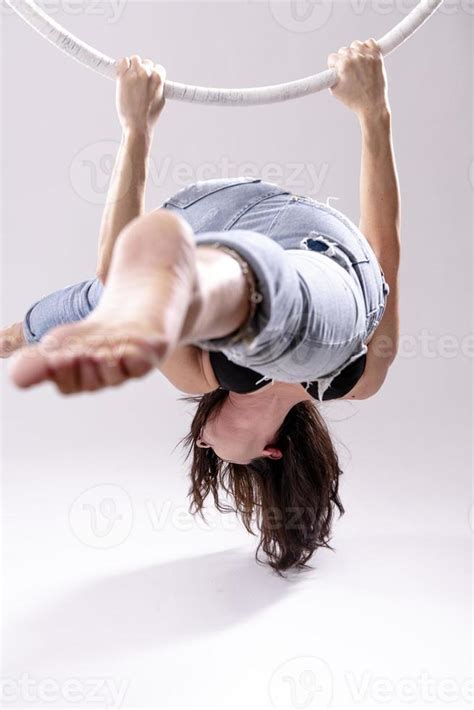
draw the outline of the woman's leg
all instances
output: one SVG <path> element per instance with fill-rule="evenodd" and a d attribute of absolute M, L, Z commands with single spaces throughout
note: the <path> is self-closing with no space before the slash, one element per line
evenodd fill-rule
<path fill-rule="evenodd" d="M 42 342 L 23 349 L 13 358 L 10 376 L 19 387 L 29 387 L 48 380 L 54 382 L 62 393 L 69 394 L 117 385 L 133 377 L 142 377 L 154 368 L 159 368 L 179 345 L 191 343 L 200 338 L 223 337 L 236 331 L 248 318 L 250 311 L 248 282 L 240 266 L 233 257 L 209 245 L 199 245 L 188 223 L 166 210 L 158 210 L 133 221 L 122 233 L 114 251 L 109 273 L 99 305 L 84 321 L 52 329 Z M 268 239 L 269 248 L 277 251 L 278 258 L 284 259 L 284 251 L 263 235 L 259 235 L 262 240 Z"/>
<path fill-rule="evenodd" d="M 57 326 L 79 321 L 85 319 L 98 305 L 103 289 L 101 282 L 97 278 L 84 281 L 57 291 L 41 299 L 32 306 L 27 313 L 23 322 L 23 330 L 25 339 L 29 344 L 40 342 L 45 335 L 53 328 Z"/>
<path fill-rule="evenodd" d="M 17 323 L 0 331 L 0 357 L 8 357 L 20 348 L 26 345 L 40 342 L 47 333 L 55 327 L 85 319 L 98 305 L 103 289 L 102 283 L 96 278 L 66 287 L 42 298 L 32 305 L 21 323 Z"/>

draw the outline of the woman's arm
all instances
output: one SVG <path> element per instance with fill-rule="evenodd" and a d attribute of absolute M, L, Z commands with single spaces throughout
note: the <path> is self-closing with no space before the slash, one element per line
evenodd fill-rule
<path fill-rule="evenodd" d="M 364 399 L 372 396 L 379 390 L 386 378 L 388 370 L 396 356 L 399 340 L 399 282 L 400 240 L 400 208 L 398 183 L 395 169 L 391 138 L 391 119 L 388 110 L 379 114 L 369 115 L 360 118 L 363 145 L 362 152 L 360 187 L 361 215 L 359 228 L 367 238 L 379 261 L 390 289 L 384 314 L 375 332 L 368 343 L 366 366 L 364 373 L 352 390 L 345 395 L 345 399 Z"/>
<path fill-rule="evenodd" d="M 163 87 L 165 76 L 163 68 L 155 65 L 149 60 L 143 61 L 137 56 L 120 60 L 117 69 L 116 100 L 118 114 L 122 129 L 122 137 L 111 180 L 101 224 L 99 241 L 97 275 L 102 282 L 106 282 L 111 259 L 116 241 L 122 230 L 134 219 L 143 214 L 148 160 L 152 141 L 154 126 L 164 106 Z"/>
<path fill-rule="evenodd" d="M 153 135 L 154 125 L 165 104 L 162 89 L 165 78 L 165 70 L 160 66 L 153 66 L 149 60 L 144 62 L 137 56 L 120 60 L 117 71 L 116 105 L 122 129 L 121 142 L 115 163 L 101 224 L 98 253 L 97 276 L 102 283 L 106 282 L 115 243 L 122 230 L 134 219 L 145 213 L 145 193 L 149 158 Z M 176 348 L 159 368 L 162 373 L 178 390 L 191 394 L 199 394 L 211 391 L 218 386 L 209 361 L 209 354 L 197 347 L 186 344 Z"/>
<path fill-rule="evenodd" d="M 387 84 L 382 55 L 374 39 L 363 43 L 354 41 L 349 48 L 344 48 L 336 55 L 330 55 L 329 65 L 336 67 L 341 78 L 332 93 L 357 114 L 360 124 L 362 139 L 362 149 L 360 179 L 360 217 L 359 228 L 369 242 L 381 266 L 390 289 L 384 314 L 368 345 L 366 368 L 358 383 L 344 398 L 359 399 L 370 397 L 379 390 L 397 353 L 399 340 L 399 288 L 398 277 L 400 257 L 400 198 L 391 133 L 391 115 L 387 93 Z"/>
<path fill-rule="evenodd" d="M 131 129 L 123 132 L 120 146 L 114 168 L 101 223 L 96 274 L 100 281 L 105 284 L 115 243 L 121 231 L 130 221 L 144 213 L 144 199 L 147 171 L 147 164 L 151 140 L 151 136 L 145 131 Z"/>
<path fill-rule="evenodd" d="M 118 63 L 117 74 L 116 105 L 122 129 L 122 137 L 109 188 L 100 231 L 97 275 L 102 283 L 106 282 L 114 247 L 120 233 L 130 222 L 145 212 L 145 194 L 149 156 L 152 142 L 154 126 L 165 104 L 162 87 L 165 79 L 165 72 L 162 66 L 155 66 L 147 59 L 144 63 L 137 55 L 129 59 L 125 58 Z M 209 360 L 209 353 L 193 345 L 179 345 L 159 367 L 163 375 L 180 391 L 191 394 L 202 394 L 214 390 L 218 385 Z"/>
<path fill-rule="evenodd" d="M 360 388 L 359 396 L 370 397 L 378 391 L 385 380 L 389 368 L 395 359 L 398 350 L 400 325 L 399 312 L 400 217 L 399 191 L 391 140 L 391 120 L 389 112 L 378 117 L 367 117 L 360 122 L 363 136 L 363 153 L 361 168 L 361 208 L 360 229 L 367 238 L 379 261 L 390 289 L 384 314 L 368 345 L 366 369 L 358 384 Z"/>

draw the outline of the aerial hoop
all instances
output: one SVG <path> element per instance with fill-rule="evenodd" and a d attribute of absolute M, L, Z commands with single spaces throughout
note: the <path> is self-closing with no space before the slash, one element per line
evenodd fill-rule
<path fill-rule="evenodd" d="M 337 80 L 337 73 L 335 69 L 328 69 L 317 74 L 287 83 L 261 87 L 233 89 L 193 86 L 166 80 L 164 94 L 166 98 L 195 103 L 228 106 L 259 105 L 286 101 L 302 97 L 334 86 Z M 55 46 L 83 65 L 110 79 L 116 79 L 116 61 L 83 42 L 63 28 L 40 8 L 34 0 L 6 0 L 6 2 L 21 18 Z M 421 0 L 405 18 L 377 41 L 383 56 L 386 56 L 413 35 L 433 14 L 444 0 Z"/>

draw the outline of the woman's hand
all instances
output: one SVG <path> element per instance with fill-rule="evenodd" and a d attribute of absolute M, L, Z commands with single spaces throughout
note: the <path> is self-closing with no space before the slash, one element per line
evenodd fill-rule
<path fill-rule="evenodd" d="M 135 55 L 129 58 L 122 58 L 117 64 L 116 102 L 120 122 L 124 131 L 137 130 L 151 132 L 165 104 L 163 92 L 166 75 L 165 69 L 161 65 L 156 65 L 150 60 L 142 60 L 139 56 Z"/>
<path fill-rule="evenodd" d="M 389 110 L 389 105 L 387 91 L 387 83 L 383 58 L 379 47 L 374 39 L 370 39 L 365 42 L 357 41 L 352 42 L 350 47 L 341 47 L 338 53 L 331 53 L 328 58 L 328 67 L 336 69 L 339 78 L 337 84 L 330 89 L 331 94 L 356 113 L 360 119 L 368 114 L 373 114 L 381 110 Z"/>

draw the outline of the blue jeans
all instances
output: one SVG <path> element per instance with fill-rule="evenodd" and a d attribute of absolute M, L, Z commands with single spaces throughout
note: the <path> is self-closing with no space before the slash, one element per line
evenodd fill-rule
<path fill-rule="evenodd" d="M 292 382 L 319 382 L 320 397 L 332 380 L 342 369 L 368 350 L 365 342 L 378 325 L 384 313 L 389 289 L 382 270 L 367 240 L 357 227 L 341 212 L 309 198 L 295 195 L 276 185 L 253 178 L 228 178 L 200 182 L 186 186 L 161 206 L 177 213 L 191 224 L 197 245 L 218 243 L 232 247 L 241 254 L 251 267 L 263 298 L 254 315 L 251 338 L 234 343 L 227 337 L 197 341 L 196 345 L 208 350 L 222 351 L 230 360 L 261 373 L 264 378 Z M 42 299 L 31 307 L 24 320 L 24 334 L 29 342 L 39 341 L 46 332 L 56 325 L 84 319 L 100 301 L 102 286 L 96 278 L 68 287 Z"/>

